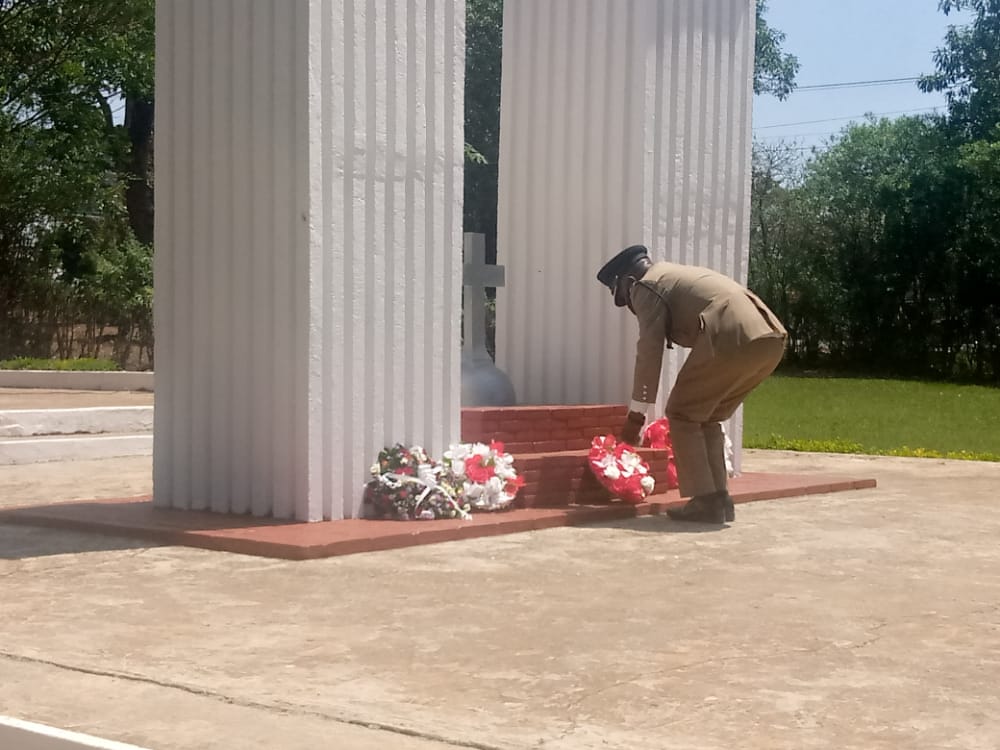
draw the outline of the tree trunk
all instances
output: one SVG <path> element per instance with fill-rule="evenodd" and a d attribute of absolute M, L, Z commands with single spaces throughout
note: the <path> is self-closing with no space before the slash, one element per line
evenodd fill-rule
<path fill-rule="evenodd" d="M 137 239 L 144 244 L 152 244 L 154 231 L 154 194 L 152 178 L 153 164 L 153 141 L 154 103 L 152 98 L 146 99 L 127 97 L 124 122 L 128 133 L 131 145 L 131 156 L 128 168 L 128 185 L 126 191 L 126 202 L 130 224 Z"/>

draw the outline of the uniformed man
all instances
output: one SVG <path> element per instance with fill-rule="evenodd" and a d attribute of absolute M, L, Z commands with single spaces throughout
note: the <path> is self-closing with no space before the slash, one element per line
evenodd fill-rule
<path fill-rule="evenodd" d="M 597 279 L 611 290 L 617 308 L 626 306 L 637 316 L 639 329 L 632 398 L 621 439 L 637 446 L 642 428 L 656 401 L 664 348 L 674 344 L 691 349 L 668 397 L 665 412 L 669 421 L 681 497 L 691 498 L 683 507 L 667 511 L 676 520 L 718 523 L 735 520 L 733 502 L 728 492 L 722 423 L 732 415 L 748 394 L 775 370 L 783 355 L 787 333 L 779 320 L 757 296 L 733 280 L 710 269 L 666 262 L 652 263 L 645 246 L 634 245 L 615 256 L 598 273 Z"/>

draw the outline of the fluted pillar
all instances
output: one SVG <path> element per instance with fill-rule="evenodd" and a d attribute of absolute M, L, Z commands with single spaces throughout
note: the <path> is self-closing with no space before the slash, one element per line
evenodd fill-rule
<path fill-rule="evenodd" d="M 624 403 L 630 396 L 636 329 L 634 318 L 612 306 L 607 291 L 594 280 L 598 268 L 615 253 L 630 244 L 646 243 L 655 259 L 713 267 L 740 281 L 746 281 L 749 234 L 750 127 L 755 19 L 754 0 L 505 0 L 497 261 L 507 267 L 507 285 L 497 297 L 497 364 L 510 375 L 521 403 Z M 661 404 L 684 354 L 674 353 L 666 358 Z M 742 433 L 739 415 L 728 427 L 736 446 Z"/>
<path fill-rule="evenodd" d="M 155 289 L 157 394 L 154 458 L 154 501 L 157 506 L 312 520 L 357 517 L 368 467 L 383 445 L 393 442 L 421 443 L 437 454 L 459 435 L 464 45 L 464 0 L 157 0 Z"/>

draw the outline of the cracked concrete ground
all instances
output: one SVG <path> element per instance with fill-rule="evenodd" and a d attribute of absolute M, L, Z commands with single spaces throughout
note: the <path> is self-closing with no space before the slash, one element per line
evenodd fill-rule
<path fill-rule="evenodd" d="M 1000 464 L 748 451 L 746 470 L 831 473 L 878 478 L 878 489 L 740 506 L 736 523 L 720 531 L 648 518 L 305 562 L 278 561 L 32 528 L 0 525 L 0 712 L 160 750 L 310 748 L 427 750 L 459 747 L 575 749 L 618 748 L 915 749 L 995 750 L 1000 744 L 1000 521 L 994 511 Z M 2 503 L 148 493 L 148 458 L 0 469 Z"/>

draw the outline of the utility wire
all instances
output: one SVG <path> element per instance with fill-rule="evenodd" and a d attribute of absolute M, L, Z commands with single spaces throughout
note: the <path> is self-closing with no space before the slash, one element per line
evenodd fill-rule
<path fill-rule="evenodd" d="M 803 125 L 818 124 L 822 123 L 863 118 L 870 115 L 876 117 L 889 115 L 902 114 L 930 111 L 935 111 L 942 108 L 944 105 L 908 110 L 874 113 L 864 113 L 855 115 L 814 120 L 775 124 L 759 126 L 755 127 L 754 130 L 760 130 Z"/>
<path fill-rule="evenodd" d="M 792 139 L 808 137 L 824 136 L 833 135 L 840 131 L 818 131 L 816 132 L 785 134 L 773 134 L 760 136 L 760 139 Z"/>
<path fill-rule="evenodd" d="M 865 80 L 861 81 L 837 82 L 799 86 L 795 87 L 794 91 L 813 91 L 858 88 L 898 85 L 919 81 L 920 77 L 918 76 L 897 78 Z"/>

